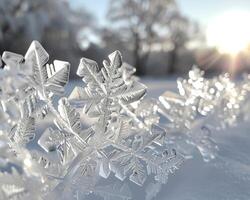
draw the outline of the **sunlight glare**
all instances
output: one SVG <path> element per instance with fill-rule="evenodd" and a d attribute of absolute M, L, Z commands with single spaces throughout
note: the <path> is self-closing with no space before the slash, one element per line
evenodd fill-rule
<path fill-rule="evenodd" d="M 249 25 L 250 17 L 250 13 L 248 12 L 239 11 L 235 12 L 229 12 L 225 13 L 222 15 L 217 17 L 214 21 L 214 22 L 209 25 L 208 26 L 206 36 L 207 34 L 207 42 L 209 46 L 213 46 L 217 47 L 220 52 L 223 53 L 228 53 L 232 55 L 236 55 L 237 54 L 241 51 L 247 48 L 247 47 L 250 43 L 250 23 Z"/>

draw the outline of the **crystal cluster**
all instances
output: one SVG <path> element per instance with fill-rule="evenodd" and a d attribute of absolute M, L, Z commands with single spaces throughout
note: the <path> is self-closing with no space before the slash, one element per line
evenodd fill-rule
<path fill-rule="evenodd" d="M 178 79 L 177 83 L 179 94 L 167 91 L 159 97 L 160 104 L 159 108 L 159 112 L 168 119 L 172 123 L 168 125 L 170 130 L 177 130 L 187 135 L 186 142 L 193 145 L 198 148 L 205 161 L 208 161 L 215 158 L 218 148 L 213 140 L 211 136 L 211 130 L 215 128 L 218 129 L 224 128 L 235 125 L 237 121 L 241 116 L 242 111 L 241 107 L 247 99 L 248 87 L 247 88 L 248 83 L 246 79 L 237 84 L 231 81 L 227 73 L 211 79 L 204 78 L 204 72 L 199 69 L 195 66 L 189 73 L 188 79 Z"/>
<path fill-rule="evenodd" d="M 56 60 L 52 64 L 48 64 L 49 56 L 40 44 L 34 40 L 24 57 L 18 54 L 5 51 L 2 57 L 4 65 L 0 72 L 1 76 L 1 133 L 7 138 L 6 143 L 11 151 L 16 153 L 12 156 L 20 160 L 20 172 L 11 167 L 9 172 L 3 174 L 11 178 L 3 178 L 1 188 L 4 198 L 9 198 L 13 196 L 18 199 L 24 198 L 20 193 L 25 193 L 26 197 L 33 194 L 42 197 L 69 199 L 73 197 L 81 197 L 91 193 L 108 198 L 104 195 L 115 195 L 118 191 L 126 196 L 119 195 L 123 199 L 130 198 L 125 185 L 116 184 L 105 189 L 111 192 L 102 192 L 102 190 L 98 184 L 100 177 L 105 178 L 113 176 L 121 180 L 128 179 L 138 185 L 143 185 L 148 175 L 152 174 L 155 180 L 165 184 L 169 174 L 178 169 L 184 158 L 174 149 L 168 149 L 163 140 L 166 134 L 165 130 L 158 125 L 158 119 L 153 117 L 152 113 L 147 112 L 145 108 L 153 109 L 151 101 L 145 101 L 146 87 L 137 81 L 130 66 L 122 61 L 121 53 L 116 51 L 109 56 L 109 60 L 103 62 L 103 66 L 99 67 L 96 62 L 85 58 L 81 59 L 77 73 L 83 80 L 83 87 L 76 87 L 68 98 L 63 96 L 65 86 L 68 82 L 70 67 L 68 62 Z M 28 180 L 38 187 L 34 190 L 22 182 L 22 189 L 14 183 L 19 176 L 25 177 L 28 172 Z M 86 128 L 80 115 L 87 115 L 94 122 Z M 45 126 L 40 127 L 45 120 L 54 122 Z M 8 187 L 10 179 L 14 179 L 12 185 Z"/>
<path fill-rule="evenodd" d="M 122 61 L 122 57 L 119 51 L 114 52 L 103 62 L 103 66 L 99 66 L 95 61 L 82 57 L 76 74 L 83 79 L 82 86 L 76 86 L 68 97 L 64 95 L 64 90 L 69 80 L 70 66 L 68 62 L 56 60 L 52 64 L 48 64 L 49 55 L 38 42 L 34 40 L 24 56 L 9 52 L 4 52 L 1 59 L 0 82 L 0 199 L 78 199 L 90 195 L 98 196 L 107 199 L 132 199 L 132 194 L 124 180 L 128 179 L 134 184 L 142 186 L 148 178 L 151 190 L 159 191 L 162 184 L 167 182 L 169 174 L 174 173 L 180 166 L 188 154 L 177 139 L 177 132 L 183 134 L 182 141 L 195 147 L 199 150 L 205 161 L 215 158 L 218 149 L 211 136 L 211 127 L 223 127 L 234 124 L 242 113 L 241 105 L 246 102 L 249 87 L 246 80 L 239 84 L 233 83 L 226 74 L 212 79 L 206 79 L 198 68 L 193 68 L 189 73 L 189 79 L 181 79 L 177 81 L 179 93 L 167 92 L 160 96 L 159 100 L 146 98 L 146 86 L 140 83 L 134 75 L 135 69 Z M 147 198 L 155 197 L 154 193 L 147 193 Z"/>

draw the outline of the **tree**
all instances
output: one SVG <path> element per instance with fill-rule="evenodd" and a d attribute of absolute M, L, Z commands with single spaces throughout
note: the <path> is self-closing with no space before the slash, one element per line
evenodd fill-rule
<path fill-rule="evenodd" d="M 114 27 L 119 29 L 120 36 L 123 37 L 127 44 L 128 48 L 132 51 L 134 63 L 134 65 L 137 69 L 137 75 L 145 75 L 145 67 L 150 53 L 152 49 L 152 45 L 158 40 L 161 35 L 167 32 L 168 24 L 168 20 L 176 8 L 176 4 L 174 0 L 110 0 L 110 4 L 108 14 L 108 18 L 118 26 Z"/>
<path fill-rule="evenodd" d="M 50 47 L 62 45 L 58 40 L 63 40 L 63 43 L 68 45 L 71 43 L 73 46 L 79 43 L 79 33 L 85 27 L 90 27 L 91 22 L 93 22 L 93 18 L 83 7 L 78 10 L 71 9 L 69 2 L 66 0 L 17 0 L 13 1 L 3 0 L 0 3 L 0 50 L 7 50 L 24 51 L 30 42 L 35 39 L 41 41 L 46 41 L 45 46 L 49 47 L 49 43 L 51 43 Z"/>
<path fill-rule="evenodd" d="M 166 43 L 170 43 L 171 49 L 169 52 L 168 67 L 167 73 L 172 74 L 174 73 L 176 69 L 176 65 L 178 58 L 178 52 L 181 48 L 185 48 L 187 46 L 188 42 L 193 41 L 197 42 L 203 40 L 203 35 L 198 24 L 190 20 L 184 16 L 179 13 L 181 12 L 174 12 L 169 21 L 169 38 L 168 36 Z"/>

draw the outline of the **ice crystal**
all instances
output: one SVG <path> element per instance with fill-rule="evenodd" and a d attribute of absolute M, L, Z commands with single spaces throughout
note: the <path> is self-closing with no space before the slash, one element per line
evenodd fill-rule
<path fill-rule="evenodd" d="M 0 190 L 0 199 L 36 199 L 43 190 L 42 183 L 41 177 L 42 178 L 44 173 L 37 168 L 31 171 L 31 167 L 32 163 L 30 154 L 27 150 L 20 147 L 15 147 L 15 151 L 9 144 L 9 140 L 4 133 L 0 131 Z M 39 170 L 39 176 L 35 173 Z M 19 149 L 17 153 L 17 148 Z"/>
<path fill-rule="evenodd" d="M 35 197 L 40 198 L 58 198 L 63 199 L 80 198 L 90 194 L 101 196 L 105 199 L 131 199 L 128 189 L 124 184 L 114 184 L 107 186 L 99 185 L 100 177 L 107 179 L 113 172 L 116 177 L 121 180 L 128 178 L 133 182 L 139 185 L 143 185 L 147 177 L 152 174 L 157 182 L 166 183 L 169 174 L 174 172 L 185 159 L 174 149 L 167 147 L 162 139 L 166 136 L 165 130 L 158 125 L 159 120 L 154 100 L 145 99 L 146 87 L 133 76 L 134 70 L 130 65 L 123 63 L 119 50 L 109 55 L 109 60 L 103 62 L 103 66 L 99 67 L 96 62 L 86 58 L 81 59 L 77 73 L 85 83 L 83 87 L 76 87 L 68 98 L 64 96 L 64 87 L 68 83 L 70 67 L 68 62 L 55 60 L 52 64 L 48 64 L 49 55 L 38 42 L 34 40 L 24 56 L 6 51 L 2 56 L 4 67 L 0 71 L 0 98 L 1 102 L 0 123 L 1 134 L 6 138 L 6 143 L 14 155 L 5 154 L 3 159 L 10 157 L 20 160 L 20 171 L 7 174 L 2 172 L 1 187 L 1 195 L 6 199 L 22 199 Z M 83 115 L 93 119 L 93 123 L 87 128 Z M 46 122 L 45 126 L 40 125 Z"/>
<path fill-rule="evenodd" d="M 211 129 L 216 128 L 224 128 L 227 126 L 231 126 L 235 124 L 241 113 L 240 104 L 241 106 L 246 98 L 247 91 L 246 87 L 242 87 L 244 83 L 237 84 L 231 81 L 228 74 L 221 75 L 211 79 L 204 78 L 204 72 L 196 67 L 194 67 L 189 73 L 188 79 L 178 79 L 177 82 L 179 94 L 167 91 L 159 97 L 160 103 L 159 110 L 168 120 L 172 122 L 170 125 L 171 129 L 176 128 L 187 135 L 186 141 L 191 144 L 197 147 L 203 156 L 204 160 L 208 161 L 215 158 L 218 147 L 211 136 Z"/>
<path fill-rule="evenodd" d="M 128 176 L 131 181 L 141 186 L 146 179 L 147 175 L 153 173 L 156 179 L 165 183 L 169 173 L 173 172 L 179 165 L 182 161 L 182 157 L 177 154 L 163 154 L 163 151 L 168 151 L 160 148 L 162 144 L 158 142 L 160 137 L 165 134 L 165 130 L 155 131 L 154 124 L 147 125 L 144 120 L 136 115 L 133 108 L 133 104 L 140 103 L 146 92 L 146 87 L 135 80 L 128 81 L 124 79 L 122 58 L 120 52 L 116 51 L 109 56 L 109 61 L 104 61 L 101 68 L 93 61 L 85 58 L 81 59 L 77 74 L 82 77 L 86 85 L 84 88 L 80 87 L 76 88 L 69 98 L 75 102 L 85 102 L 84 111 L 88 116 L 96 118 L 96 123 L 90 127 L 91 131 L 84 137 L 88 138 L 87 144 L 87 149 L 95 147 L 94 152 L 92 149 L 92 156 L 102 157 L 99 159 L 100 165 L 100 175 L 106 177 L 110 174 L 110 170 L 114 172 L 116 177 L 123 180 Z"/>
<path fill-rule="evenodd" d="M 9 52 L 4 52 L 1 59 L 0 82 L 0 199 L 80 199 L 89 195 L 99 196 L 105 199 L 118 199 L 125 200 L 133 198 L 129 188 L 123 180 L 127 179 L 140 186 L 144 184 L 147 179 L 154 178 L 148 185 L 150 189 L 146 194 L 146 199 L 151 199 L 156 196 L 163 184 L 167 182 L 169 174 L 174 173 L 184 161 L 183 154 L 188 155 L 186 144 L 190 144 L 199 150 L 206 162 L 215 158 L 218 149 L 211 135 L 213 127 L 220 128 L 235 124 L 240 117 L 248 118 L 248 114 L 241 108 L 243 103 L 247 107 L 248 94 L 250 89 L 247 78 L 238 84 L 231 81 L 227 74 L 210 79 L 203 78 L 204 72 L 194 67 L 189 73 L 188 79 L 177 79 L 179 94 L 167 91 L 158 100 L 146 98 L 146 86 L 140 83 L 138 78 L 133 75 L 136 70 L 128 64 L 123 62 L 120 51 L 116 51 L 109 55 L 108 60 L 103 61 L 103 66 L 99 66 L 95 61 L 82 57 L 76 74 L 82 78 L 82 86 L 75 87 L 68 98 L 64 94 L 64 89 L 69 80 L 70 63 L 56 60 L 52 64 L 48 64 L 49 56 L 38 41 L 33 41 L 25 56 Z M 176 133 L 183 133 L 180 138 Z M 118 178 L 118 182 L 112 180 Z"/>

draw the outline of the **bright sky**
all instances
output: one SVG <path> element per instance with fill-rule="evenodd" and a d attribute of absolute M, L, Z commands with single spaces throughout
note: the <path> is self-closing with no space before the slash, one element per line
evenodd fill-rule
<path fill-rule="evenodd" d="M 250 0 L 177 0 L 177 2 L 182 12 L 192 19 L 196 20 L 205 26 L 210 23 L 219 15 L 224 12 L 237 10 L 250 12 Z M 72 4 L 72 5 L 77 6 L 83 5 L 84 6 L 92 13 L 95 15 L 101 24 L 105 23 L 105 18 L 107 10 L 108 2 L 108 0 L 71 0 Z"/>
<path fill-rule="evenodd" d="M 100 24 L 105 24 L 106 18 L 105 20 L 108 7 L 109 0 L 70 0 L 69 2 L 75 7 L 81 6 L 81 5 L 85 7 L 87 11 L 88 11 L 94 15 L 96 17 Z"/>

